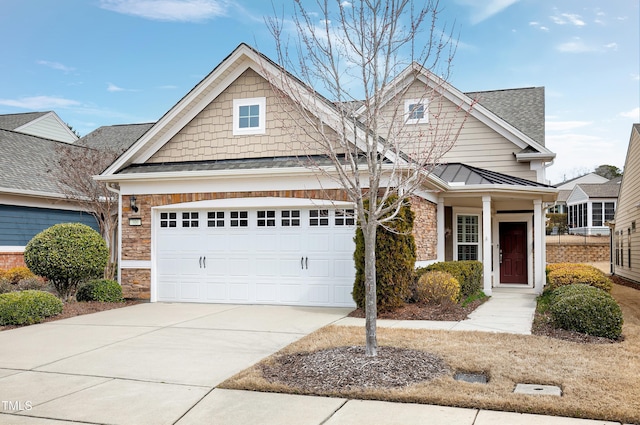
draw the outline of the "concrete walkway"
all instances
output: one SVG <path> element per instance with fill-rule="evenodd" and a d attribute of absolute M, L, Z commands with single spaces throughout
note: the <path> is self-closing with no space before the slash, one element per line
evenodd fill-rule
<path fill-rule="evenodd" d="M 461 321 L 431 321 L 409 320 L 389 320 L 379 319 L 376 324 L 380 327 L 418 329 L 457 330 L 495 332 L 521 334 L 531 334 L 531 326 L 535 311 L 537 294 L 530 290 L 524 290 L 517 288 L 494 288 L 490 299 L 469 315 L 468 319 Z M 339 325 L 350 326 L 364 326 L 365 319 L 346 317 L 335 323 Z"/>
<path fill-rule="evenodd" d="M 469 425 L 511 424 L 588 425 L 616 423 L 438 406 L 227 390 L 216 388 L 222 381 L 316 329 L 343 320 L 349 309 L 157 303 L 140 305 L 0 332 L 0 425 L 25 425 L 113 424 L 118 425 L 190 425 L 211 424 L 234 425 L 256 424 L 267 425 L 413 425 L 436 424 Z M 490 318 L 521 303 L 527 308 L 534 296 L 521 297 L 506 291 L 499 291 L 472 319 L 456 325 L 494 331 L 516 331 L 514 326 L 487 326 Z"/>

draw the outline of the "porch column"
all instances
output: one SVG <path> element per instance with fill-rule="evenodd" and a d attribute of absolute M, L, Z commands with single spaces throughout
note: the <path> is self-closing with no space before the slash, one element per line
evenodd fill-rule
<path fill-rule="evenodd" d="M 482 221 L 482 236 L 483 234 L 482 249 L 483 277 L 483 290 L 486 295 L 490 296 L 492 292 L 492 237 L 491 222 L 492 218 L 491 213 L 491 196 L 483 196 L 482 199 L 483 208 Z"/>
<path fill-rule="evenodd" d="M 534 221 L 533 225 L 534 229 L 534 291 L 539 294 L 542 292 L 545 281 L 544 264 L 544 249 L 545 251 L 544 240 L 545 230 L 542 210 L 542 202 L 539 198 L 533 201 L 534 209 Z"/>
<path fill-rule="evenodd" d="M 444 199 L 439 196 L 437 206 L 437 261 L 445 261 L 445 210 Z"/>

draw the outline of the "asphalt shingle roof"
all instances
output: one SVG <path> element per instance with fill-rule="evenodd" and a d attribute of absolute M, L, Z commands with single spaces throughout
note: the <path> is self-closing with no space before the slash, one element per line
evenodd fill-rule
<path fill-rule="evenodd" d="M 594 184 L 579 184 L 578 186 L 591 198 L 617 198 L 619 194 L 620 186 L 619 182 L 614 183 Z"/>
<path fill-rule="evenodd" d="M 0 192 L 3 188 L 15 190 L 34 191 L 56 194 L 61 194 L 54 171 L 58 163 L 57 159 L 60 153 L 57 147 L 62 146 L 72 149 L 85 149 L 70 144 L 12 131 L 0 129 Z"/>
<path fill-rule="evenodd" d="M 543 146 L 545 145 L 545 110 L 544 87 L 532 87 L 530 88 L 521 88 L 490 91 L 472 92 L 464 93 L 469 97 L 476 100 L 481 105 L 489 110 Z"/>
<path fill-rule="evenodd" d="M 14 130 L 24 125 L 49 113 L 50 112 L 32 112 L 28 113 L 24 113 L 12 114 L 0 115 L 0 129 L 9 130 Z"/>
<path fill-rule="evenodd" d="M 104 126 L 99 128 L 79 139 L 75 144 L 79 146 L 84 146 L 103 151 L 111 151 L 118 155 L 124 152 L 154 125 L 154 123 L 145 123 L 141 124 L 135 124 Z"/>

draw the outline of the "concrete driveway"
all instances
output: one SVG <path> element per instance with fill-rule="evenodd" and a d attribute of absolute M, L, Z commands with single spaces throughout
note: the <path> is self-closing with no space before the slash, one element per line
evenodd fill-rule
<path fill-rule="evenodd" d="M 209 404 L 213 388 L 226 379 L 316 329 L 339 320 L 348 313 L 350 309 L 293 307 L 155 303 L 144 304 L 22 328 L 0 332 L 0 424 L 63 424 L 56 420 L 103 424 L 173 424 L 204 400 Z"/>

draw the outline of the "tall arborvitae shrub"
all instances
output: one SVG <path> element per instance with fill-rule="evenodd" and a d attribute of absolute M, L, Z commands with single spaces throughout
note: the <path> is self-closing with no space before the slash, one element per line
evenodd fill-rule
<path fill-rule="evenodd" d="M 414 214 L 411 210 L 409 202 L 407 200 L 395 219 L 378 228 L 376 238 L 376 273 L 377 307 L 379 311 L 388 311 L 401 306 L 410 295 L 414 276 L 414 270 L 416 258 L 416 244 L 412 233 L 414 218 Z M 361 229 L 357 227 L 355 239 L 356 247 L 354 255 L 356 274 L 352 296 L 358 307 L 365 308 L 365 260 L 364 237 Z"/>

